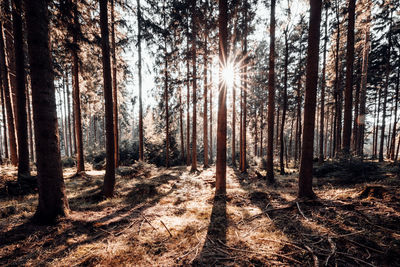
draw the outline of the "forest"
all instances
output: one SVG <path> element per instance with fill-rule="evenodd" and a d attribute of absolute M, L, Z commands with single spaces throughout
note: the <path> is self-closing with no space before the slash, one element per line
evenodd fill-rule
<path fill-rule="evenodd" d="M 400 266 L 400 96 L 400 0 L 87 0 L 0 0 L 0 266 Z"/>

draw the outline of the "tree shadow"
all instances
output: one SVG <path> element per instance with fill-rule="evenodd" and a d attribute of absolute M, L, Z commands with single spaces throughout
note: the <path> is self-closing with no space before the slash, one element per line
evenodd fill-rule
<path fill-rule="evenodd" d="M 212 266 L 218 264 L 223 264 L 224 260 L 226 256 L 222 248 L 226 245 L 227 239 L 227 230 L 228 224 L 227 219 L 226 204 L 227 200 L 226 198 L 226 194 L 220 194 L 214 196 L 213 206 L 207 233 L 204 244 L 200 253 L 195 259 L 192 264 L 194 266 Z"/>
<path fill-rule="evenodd" d="M 119 208 L 110 213 L 106 212 L 102 217 L 90 221 L 90 217 L 81 216 L 81 219 L 73 219 L 69 218 L 61 219 L 59 225 L 49 226 L 41 226 L 33 224 L 28 221 L 5 232 L 0 233 L 0 249 L 12 244 L 20 244 L 7 250 L 7 253 L 2 255 L 0 259 L 0 265 L 8 265 L 23 266 L 33 259 L 41 257 L 37 265 L 46 265 L 50 260 L 62 257 L 80 246 L 97 242 L 101 242 L 111 236 L 117 236 L 134 225 L 142 220 L 141 216 L 145 211 L 158 203 L 162 198 L 171 194 L 178 187 L 172 186 L 166 191 L 160 192 L 156 189 L 169 181 L 178 179 L 180 175 L 161 174 L 146 182 L 154 187 L 155 193 L 148 196 L 143 196 L 142 186 L 145 182 L 137 184 L 127 193 L 121 201 Z M 99 195 L 100 188 L 96 187 L 72 198 L 73 205 L 79 205 L 80 200 L 89 201 L 94 206 L 88 210 L 80 211 L 73 211 L 73 213 L 78 212 L 83 215 L 88 211 L 99 211 L 96 207 L 101 199 Z M 71 243 L 71 241 L 80 237 L 78 236 L 86 236 L 81 240 Z M 28 242 L 27 248 L 23 248 L 24 242 Z M 33 238 L 36 241 L 32 243 L 31 241 L 25 241 Z M 93 262 L 87 264 L 91 265 Z"/>

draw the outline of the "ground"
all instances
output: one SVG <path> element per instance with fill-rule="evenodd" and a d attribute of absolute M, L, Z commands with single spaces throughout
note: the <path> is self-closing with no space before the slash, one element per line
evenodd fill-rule
<path fill-rule="evenodd" d="M 47 226 L 33 225 L 29 220 L 34 213 L 37 203 L 36 192 L 22 196 L 12 197 L 4 193 L 5 180 L 15 180 L 16 170 L 10 167 L 1 168 L 2 181 L 0 185 L 3 189 L 0 198 L 0 266 L 204 266 L 222 265 L 231 266 L 337 266 L 400 266 L 400 178 L 397 173 L 385 172 L 380 168 L 373 182 L 360 181 L 351 183 L 340 183 L 328 177 L 316 178 L 314 186 L 318 199 L 314 201 L 297 199 L 297 174 L 277 175 L 277 184 L 269 185 L 251 170 L 246 174 L 241 174 L 229 167 L 227 173 L 227 195 L 214 197 L 215 168 L 201 169 L 195 173 L 190 173 L 188 167 L 159 168 L 144 163 L 121 168 L 117 177 L 116 196 L 111 199 L 105 199 L 100 195 L 104 171 L 88 171 L 86 176 L 74 177 L 74 169 L 66 169 L 64 174 L 71 211 L 68 218 L 61 219 L 57 225 Z"/>

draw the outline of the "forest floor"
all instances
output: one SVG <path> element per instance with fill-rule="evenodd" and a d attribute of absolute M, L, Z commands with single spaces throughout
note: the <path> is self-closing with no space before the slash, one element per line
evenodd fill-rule
<path fill-rule="evenodd" d="M 64 174 L 71 213 L 54 226 L 43 226 L 31 224 L 28 220 L 33 216 L 37 203 L 36 193 L 15 197 L 0 195 L 0 266 L 203 266 L 223 265 L 230 266 L 337 266 L 400 266 L 400 175 L 399 168 L 389 172 L 390 164 L 386 163 L 377 167 L 369 179 L 353 180 L 349 183 L 329 175 L 315 179 L 314 189 L 319 198 L 315 201 L 304 201 L 296 198 L 297 190 L 297 174 L 276 175 L 276 184 L 268 185 L 265 180 L 259 179 L 252 168 L 247 174 L 242 174 L 229 167 L 227 173 L 227 196 L 214 197 L 215 179 L 215 166 L 192 174 L 186 167 L 159 168 L 144 163 L 122 168 L 117 177 L 116 196 L 111 199 L 103 199 L 100 195 L 104 171 L 88 171 L 83 177 L 73 177 L 74 169 L 65 169 Z M 4 186 L 4 181 L 15 179 L 16 170 L 10 167 L 0 167 L 0 188 Z"/>

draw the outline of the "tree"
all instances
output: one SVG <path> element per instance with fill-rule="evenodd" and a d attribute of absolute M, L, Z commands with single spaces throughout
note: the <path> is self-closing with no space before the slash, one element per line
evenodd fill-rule
<path fill-rule="evenodd" d="M 227 113 L 226 100 L 227 84 L 223 81 L 221 73 L 223 68 L 227 66 L 227 60 L 228 56 L 227 49 L 227 25 L 228 21 L 227 14 L 227 0 L 220 0 L 218 4 L 219 4 L 219 15 L 218 19 L 219 23 L 219 69 L 220 67 L 218 106 L 217 138 L 217 148 L 216 171 L 216 194 L 226 194 L 226 146 L 227 124 Z"/>
<path fill-rule="evenodd" d="M 104 179 L 103 192 L 106 197 L 112 197 L 114 193 L 115 181 L 115 163 L 114 154 L 115 156 L 114 142 L 113 133 L 114 135 L 113 118 L 113 109 L 112 86 L 111 72 L 110 55 L 110 51 L 109 32 L 108 25 L 107 0 L 100 0 L 100 16 L 101 38 L 103 73 L 104 92 L 105 104 L 106 134 L 106 171 Z"/>
<path fill-rule="evenodd" d="M 303 138 L 302 143 L 303 143 L 301 157 L 301 162 L 299 176 L 299 188 L 298 197 L 315 198 L 315 195 L 312 189 L 312 181 L 314 133 L 315 121 L 316 99 L 318 76 L 319 47 L 320 39 L 320 30 L 321 12 L 322 0 L 310 0 L 310 12 L 309 29 L 307 55 L 306 80 L 304 118 Z"/>
<path fill-rule="evenodd" d="M 352 106 L 353 84 L 353 76 L 354 54 L 354 34 L 355 12 L 355 4 L 356 0 L 349 0 L 348 13 L 348 22 L 347 41 L 346 64 L 346 83 L 345 94 L 344 117 L 343 131 L 342 146 L 342 151 L 344 155 L 349 155 L 350 151 L 351 132 L 352 114 Z"/>
<path fill-rule="evenodd" d="M 321 164 L 324 160 L 324 130 L 325 124 L 324 126 L 325 110 L 325 99 L 326 77 L 326 51 L 328 39 L 328 12 L 329 6 L 328 2 L 325 2 L 325 20 L 324 29 L 325 37 L 324 35 L 323 57 L 323 63 L 322 76 L 321 89 L 320 102 L 321 100 L 320 113 L 320 123 L 319 144 L 319 155 L 318 160 Z"/>
<path fill-rule="evenodd" d="M 73 43 L 71 52 L 72 54 L 72 65 L 73 87 L 73 105 L 74 113 L 75 133 L 75 137 L 77 157 L 77 174 L 85 171 L 84 163 L 83 146 L 82 128 L 81 113 L 80 99 L 79 76 L 79 58 L 78 53 L 79 47 L 78 42 L 79 30 L 78 5 L 77 0 L 75 0 L 73 7 L 73 29 L 72 27 Z"/>
<path fill-rule="evenodd" d="M 14 45 L 16 72 L 17 106 L 17 119 L 18 123 L 17 126 L 18 150 L 18 181 L 22 182 L 25 177 L 30 176 L 29 158 L 28 139 L 27 119 L 26 104 L 25 70 L 23 43 L 22 18 L 22 5 L 21 0 L 14 0 L 12 5 Z"/>
<path fill-rule="evenodd" d="M 274 121 L 275 99 L 275 46 L 275 0 L 271 0 L 271 11 L 270 34 L 270 43 L 269 64 L 268 87 L 268 128 L 267 164 L 267 178 L 270 183 L 272 183 L 276 180 L 274 179 L 273 162 L 273 148 L 274 126 Z"/>
<path fill-rule="evenodd" d="M 111 0 L 111 43 L 112 65 L 112 75 L 113 97 L 113 116 L 114 124 L 113 122 L 114 132 L 114 145 L 115 153 L 114 157 L 116 169 L 119 164 L 119 143 L 118 120 L 118 98 L 117 75 L 117 71 L 116 52 L 115 29 L 115 25 L 114 4 L 114 0 Z"/>
<path fill-rule="evenodd" d="M 192 117 L 192 146 L 191 171 L 197 171 L 197 112 L 197 73 L 197 65 L 196 59 L 197 61 L 196 50 L 197 20 L 196 2 L 195 0 L 191 2 L 192 4 L 191 8 L 193 13 L 192 14 L 192 35 L 191 33 L 192 39 L 192 49 L 191 53 L 192 57 L 192 79 L 193 79 L 192 83 L 193 89 L 192 93 L 193 103 L 192 108 L 193 106 Z"/>
<path fill-rule="evenodd" d="M 29 55 L 31 79 L 32 97 L 34 119 L 35 141 L 37 157 L 37 164 L 39 195 L 39 202 L 35 216 L 39 222 L 48 223 L 53 222 L 59 216 L 64 216 L 68 215 L 69 206 L 65 192 L 65 188 L 62 171 L 57 120 L 55 95 L 53 69 L 49 47 L 49 26 L 48 1 L 44 0 L 25 0 L 25 8 L 27 32 L 27 38 Z"/>
<path fill-rule="evenodd" d="M 17 143 L 15 133 L 15 129 L 13 109 L 12 100 L 10 89 L 10 79 L 9 74 L 8 67 L 6 63 L 5 42 L 4 35 L 3 36 L 4 22 L 1 18 L 0 25 L 0 63 L 2 84 L 4 93 L 4 97 L 7 114 L 8 135 L 9 139 L 11 163 L 16 166 L 18 162 L 17 147 Z M 5 12 L 3 6 L 1 12 L 3 13 Z M 5 0 L 2 4 L 6 4 Z M 3 18 L 6 14 L 2 14 Z"/>
<path fill-rule="evenodd" d="M 141 21 L 142 23 L 141 13 L 140 0 L 137 0 L 137 8 L 138 12 L 137 16 L 138 30 L 138 69 L 139 91 L 139 160 L 143 161 L 144 160 L 143 145 L 144 147 L 143 136 L 143 117 L 142 96 L 142 64 L 141 43 Z"/>

